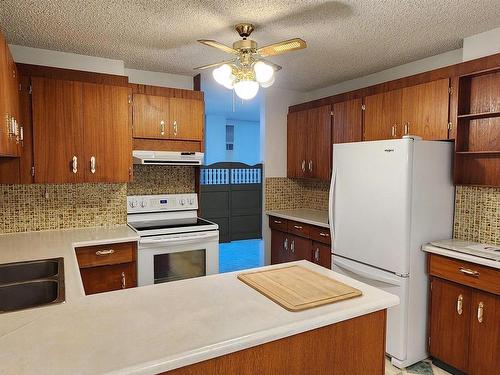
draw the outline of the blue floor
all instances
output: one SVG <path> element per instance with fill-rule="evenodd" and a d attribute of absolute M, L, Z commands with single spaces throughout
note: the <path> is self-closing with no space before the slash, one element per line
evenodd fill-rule
<path fill-rule="evenodd" d="M 219 246 L 219 273 L 241 270 L 263 266 L 265 261 L 263 241 L 262 239 L 256 239 L 254 240 L 247 240 L 235 241 L 228 243 L 221 243 Z"/>

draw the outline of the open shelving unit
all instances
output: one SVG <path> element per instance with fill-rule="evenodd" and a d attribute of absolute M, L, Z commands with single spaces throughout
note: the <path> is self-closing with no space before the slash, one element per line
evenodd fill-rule
<path fill-rule="evenodd" d="M 455 157 L 454 180 L 456 185 L 469 185 L 500 186 L 500 67 L 493 69 L 477 72 L 459 77 L 458 86 L 458 104 L 457 129 L 455 147 Z"/>

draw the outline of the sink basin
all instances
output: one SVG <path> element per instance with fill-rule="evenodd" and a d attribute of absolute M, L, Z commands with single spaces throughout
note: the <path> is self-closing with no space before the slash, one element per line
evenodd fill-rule
<path fill-rule="evenodd" d="M 0 313 L 32 308 L 50 304 L 63 302 L 65 297 L 64 280 L 64 265 L 63 258 L 57 258 L 53 259 L 39 260 L 4 264 L 0 264 Z"/>
<path fill-rule="evenodd" d="M 13 263 L 0 265 L 0 284 L 4 284 L 20 282 L 52 277 L 57 276 L 59 263 L 58 263 L 57 259 L 48 259 L 50 260 L 33 261 Z"/>

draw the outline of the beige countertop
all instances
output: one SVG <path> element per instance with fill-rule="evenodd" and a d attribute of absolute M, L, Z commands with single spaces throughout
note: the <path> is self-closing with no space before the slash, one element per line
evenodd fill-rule
<path fill-rule="evenodd" d="M 328 211 L 315 210 L 313 209 L 299 208 L 297 209 L 275 210 L 270 210 L 266 212 L 267 215 L 279 217 L 285 219 L 297 221 L 302 222 L 308 224 L 329 228 L 328 219 Z"/>
<path fill-rule="evenodd" d="M 135 233 L 127 227 L 109 229 L 71 230 L 5 235 L 0 235 L 0 263 L 64 256 L 66 279 L 66 303 L 16 312 L 0 314 L 0 374 L 7 374 L 132 374 L 153 374 L 184 366 L 387 308 L 398 304 L 398 297 L 306 261 L 295 262 L 359 289 L 364 293 L 361 297 L 296 313 L 289 312 L 238 280 L 237 273 L 228 273 L 87 296 L 84 295 L 74 251 L 75 246 L 137 240 Z M 278 265 L 263 268 L 284 266 Z"/>
<path fill-rule="evenodd" d="M 458 251 L 452 249 L 448 249 L 432 245 L 433 244 L 427 244 L 422 247 L 423 251 L 452 258 L 469 262 L 481 265 L 488 266 L 493 268 L 500 269 L 500 261 L 497 261 L 479 256 Z M 460 241 L 459 239 L 454 241 Z"/>

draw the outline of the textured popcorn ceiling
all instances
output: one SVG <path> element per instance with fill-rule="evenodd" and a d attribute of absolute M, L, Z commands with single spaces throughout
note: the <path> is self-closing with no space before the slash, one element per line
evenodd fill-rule
<path fill-rule="evenodd" d="M 174 0 L 170 1 L 138 0 L 0 0 L 0 23 L 10 43 L 48 49 L 123 60 L 128 68 L 132 68 L 181 74 L 194 75 L 193 67 L 222 60 L 225 54 L 197 44 L 196 39 L 209 37 L 230 45 L 238 36 L 232 30 L 231 25 L 243 21 L 250 21 L 259 26 L 252 36 L 261 45 L 289 38 L 302 36 L 308 43 L 308 50 L 270 59 L 284 67 L 277 77 L 277 86 L 302 90 L 311 90 L 461 47 L 462 38 L 500 26 L 500 8 L 498 0 L 393 0 L 311 1 L 276 0 L 234 1 Z"/>

